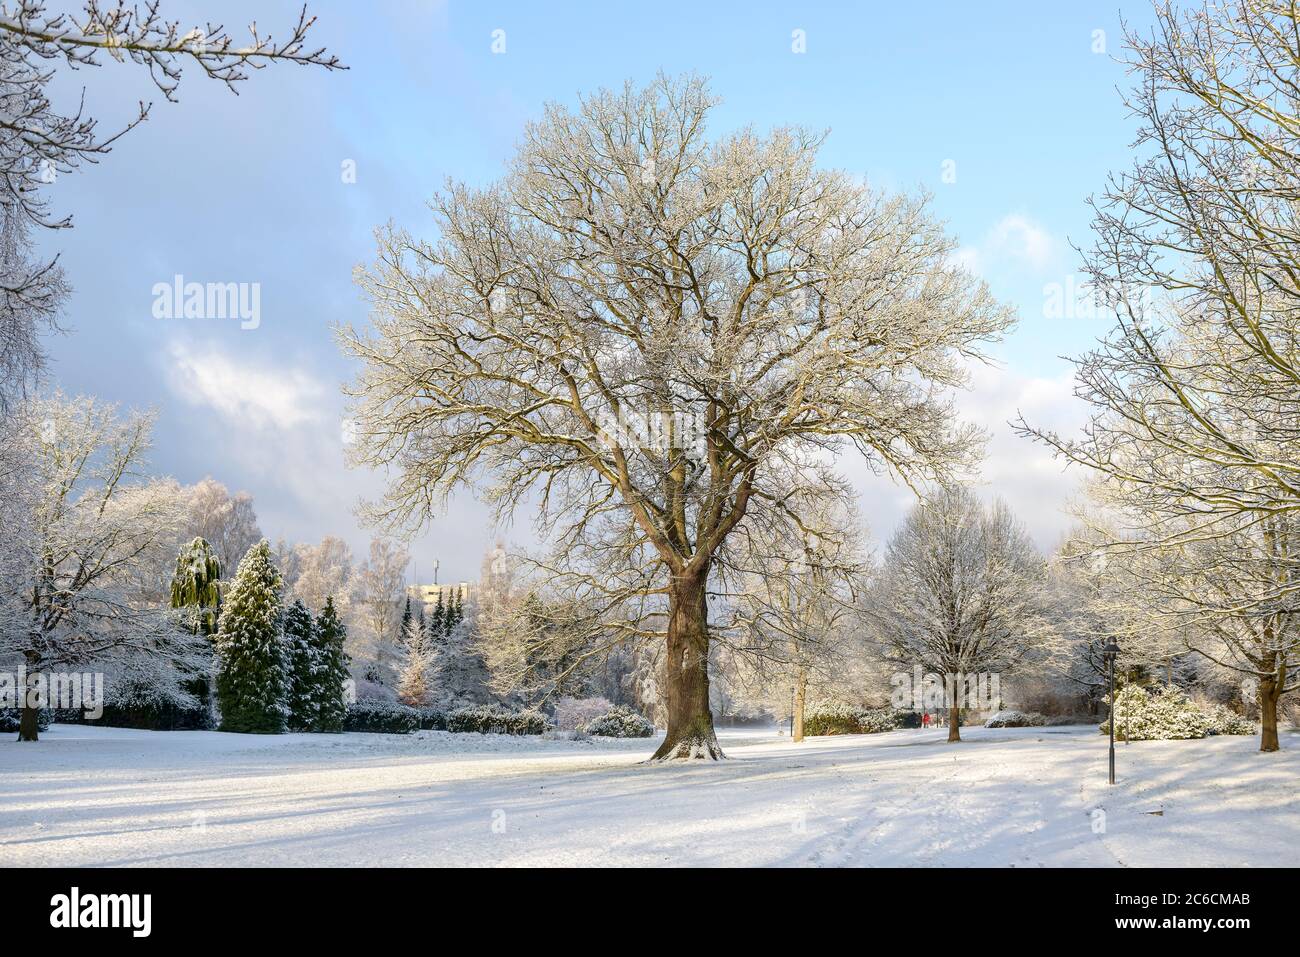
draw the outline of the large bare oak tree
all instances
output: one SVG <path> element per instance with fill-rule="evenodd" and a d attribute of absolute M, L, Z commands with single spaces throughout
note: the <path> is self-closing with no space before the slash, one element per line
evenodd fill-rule
<path fill-rule="evenodd" d="M 964 383 L 964 363 L 1012 323 L 983 286 L 949 262 L 953 244 L 915 198 L 880 195 L 849 174 L 817 168 L 818 135 L 787 127 L 763 136 L 747 129 L 710 141 L 705 126 L 714 102 L 702 80 L 661 78 L 647 88 L 597 93 L 573 111 L 555 105 L 529 127 L 505 178 L 482 189 L 453 183 L 431 200 L 438 237 L 426 241 L 392 226 L 379 232 L 378 259 L 358 277 L 373 303 L 373 330 L 341 329 L 342 346 L 362 363 L 354 384 L 354 462 L 392 468 L 392 482 L 374 517 L 398 524 L 428 521 L 458 486 L 481 485 L 503 516 L 524 504 L 536 508 L 541 528 L 580 556 L 595 539 L 648 562 L 623 574 L 659 603 L 667 735 L 655 757 L 720 757 L 710 712 L 708 583 L 728 538 L 759 510 L 794 521 L 835 454 L 852 450 L 911 484 L 946 479 L 977 451 L 979 434 L 955 425 L 949 392 Z"/>

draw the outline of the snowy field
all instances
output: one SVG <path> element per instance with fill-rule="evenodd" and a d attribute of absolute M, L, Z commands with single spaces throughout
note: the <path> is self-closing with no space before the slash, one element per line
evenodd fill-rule
<path fill-rule="evenodd" d="M 653 766 L 639 764 L 653 748 L 646 740 L 579 742 L 424 732 L 408 736 L 359 734 L 256 736 L 198 732 L 163 733 L 55 725 L 37 745 L 0 742 L 0 867 L 40 865 L 693 865 L 1294 866 L 1300 859 L 1300 734 L 1286 734 L 1281 754 L 1259 755 L 1255 737 L 1118 745 L 1120 785 L 1106 786 L 1106 741 L 1092 728 L 964 730 L 967 742 L 949 747 L 941 730 L 813 739 L 794 746 L 773 731 L 722 732 L 729 760 L 716 764 Z"/>

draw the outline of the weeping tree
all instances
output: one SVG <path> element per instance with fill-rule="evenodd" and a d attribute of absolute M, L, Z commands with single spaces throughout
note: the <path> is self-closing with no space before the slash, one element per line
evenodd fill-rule
<path fill-rule="evenodd" d="M 182 547 L 177 557 L 175 570 L 170 590 L 171 607 L 175 609 L 188 609 L 192 611 L 192 631 L 210 637 L 216 634 L 221 602 L 220 582 L 221 566 L 209 543 L 201 537 L 196 537 L 188 544 Z"/>
<path fill-rule="evenodd" d="M 179 550 L 170 590 L 170 606 L 186 614 L 192 632 L 213 641 L 217 632 L 221 600 L 220 580 L 221 566 L 210 544 L 202 537 L 197 537 Z M 211 712 L 211 680 L 206 674 L 192 680 L 187 687 L 201 702 L 206 711 Z"/>
<path fill-rule="evenodd" d="M 647 88 L 599 92 L 571 110 L 554 104 L 528 128 L 506 176 L 484 189 L 453 183 L 430 201 L 439 235 L 429 242 L 393 226 L 379 231 L 377 260 L 357 276 L 372 303 L 372 329 L 340 329 L 342 347 L 362 364 L 349 389 L 358 439 L 349 447 L 354 463 L 394 469 L 386 495 L 371 508 L 374 521 L 417 526 L 433 518 L 458 487 L 481 486 L 503 520 L 521 506 L 534 507 L 540 532 L 556 544 L 552 582 L 599 596 L 610 611 L 635 610 L 624 637 L 659 642 L 667 734 L 656 758 L 720 757 L 709 706 L 709 587 L 731 536 L 761 511 L 795 520 L 810 488 L 824 488 L 827 463 L 847 451 L 911 484 L 943 479 L 969 464 L 980 435 L 955 424 L 949 389 L 965 384 L 965 363 L 1013 322 L 982 285 L 951 263 L 954 244 L 927 214 L 924 199 L 880 194 L 852 175 L 816 166 L 821 136 L 794 127 L 708 139 L 705 128 L 714 102 L 702 80 L 660 78 Z"/>

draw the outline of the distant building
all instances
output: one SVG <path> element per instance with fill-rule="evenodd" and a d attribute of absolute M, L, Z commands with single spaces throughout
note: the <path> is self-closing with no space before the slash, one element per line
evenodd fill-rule
<path fill-rule="evenodd" d="M 467 581 L 454 584 L 416 584 L 408 585 L 406 589 L 407 596 L 414 602 L 419 602 L 428 607 L 436 606 L 440 593 L 445 604 L 453 594 L 458 593 L 463 601 L 469 601 L 476 590 L 475 586 Z"/>

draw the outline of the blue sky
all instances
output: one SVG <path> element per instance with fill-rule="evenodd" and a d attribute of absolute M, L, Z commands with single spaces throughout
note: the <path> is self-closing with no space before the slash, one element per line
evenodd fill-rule
<path fill-rule="evenodd" d="M 1106 329 L 1105 320 L 1044 315 L 1045 286 L 1077 281 L 1077 246 L 1089 243 L 1087 196 L 1128 163 L 1134 130 L 1119 99 L 1121 16 L 1139 28 L 1150 20 L 1148 4 L 1018 2 L 901 4 L 657 4 L 399 3 L 315 2 L 316 38 L 350 65 L 346 73 L 276 67 L 255 74 L 237 97 L 188 68 L 177 105 L 165 104 L 139 70 L 111 64 L 60 79 L 56 103 L 81 94 L 107 129 L 125 120 L 136 100 L 154 100 L 153 116 L 94 167 L 62 178 L 50 188 L 55 208 L 74 213 L 75 229 L 43 237 L 48 250 L 60 252 L 75 291 L 65 317 L 71 333 L 51 343 L 55 380 L 64 390 L 159 410 L 153 467 L 186 483 L 211 476 L 253 494 L 267 536 L 304 542 L 339 533 L 361 550 L 368 535 L 351 514 L 356 500 L 380 489 L 381 476 L 347 471 L 342 460 L 340 384 L 351 372 L 329 335 L 332 323 L 365 321 L 365 307 L 351 281 L 352 268 L 372 255 L 372 229 L 390 219 L 419 232 L 431 228 L 424 201 L 448 177 L 486 183 L 499 175 L 524 124 L 550 99 L 573 104 L 577 93 L 651 78 L 656 71 L 705 73 L 720 98 L 713 131 L 794 123 L 830 131 L 821 161 L 862 175 L 881 188 L 930 191 L 934 208 L 961 244 L 960 258 L 1022 316 L 1019 327 L 997 351 L 999 367 L 979 372 L 962 410 L 992 433 L 983 487 L 1008 499 L 1046 548 L 1066 525 L 1060 509 L 1075 481 L 1038 449 L 1012 436 L 1004 424 L 1019 408 L 1044 423 L 1072 429 L 1082 420 L 1061 355 L 1078 354 Z M 473 497 L 463 496 L 412 544 L 422 579 L 438 558 L 444 580 L 475 578 L 482 553 L 497 534 L 509 541 L 528 540 L 527 516 L 496 534 Z M 255 330 L 224 320 L 155 319 L 152 287 L 177 275 L 199 282 L 258 282 L 262 320 Z M 881 541 L 909 504 L 908 494 L 843 465 L 860 479 L 864 514 Z M 222 2 L 223 21 L 237 37 L 254 12 L 261 28 L 275 33 L 296 18 L 296 4 Z M 211 19 L 212 3 L 170 2 L 166 13 L 189 22 Z M 792 52 L 794 30 L 804 30 L 806 53 Z M 356 183 L 343 183 L 342 164 L 355 161 Z M 504 30 L 505 53 L 492 52 L 495 30 Z"/>

